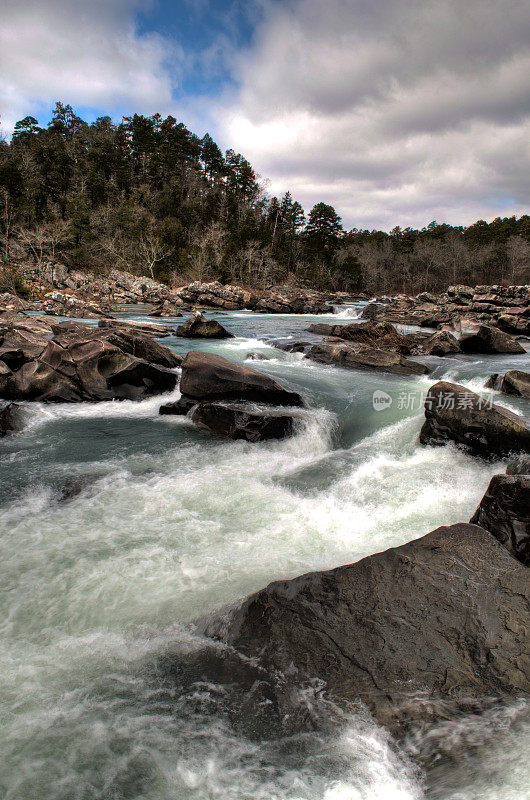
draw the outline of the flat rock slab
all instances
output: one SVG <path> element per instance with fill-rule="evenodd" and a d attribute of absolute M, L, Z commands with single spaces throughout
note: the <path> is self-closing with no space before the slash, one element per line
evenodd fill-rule
<path fill-rule="evenodd" d="M 440 528 L 417 540 L 336 569 L 311 573 L 293 580 L 276 582 L 246 599 L 238 609 L 208 621 L 205 632 L 234 646 L 276 677 L 286 696 L 292 686 L 315 679 L 324 680 L 329 694 L 340 700 L 365 702 L 379 721 L 397 731 L 406 706 L 408 720 L 426 713 L 426 703 L 413 701 L 418 695 L 429 702 L 429 716 L 435 715 L 438 701 L 447 713 L 447 700 L 459 707 L 474 699 L 530 696 L 530 584 L 527 571 L 486 531 L 476 525 L 458 524 Z"/>

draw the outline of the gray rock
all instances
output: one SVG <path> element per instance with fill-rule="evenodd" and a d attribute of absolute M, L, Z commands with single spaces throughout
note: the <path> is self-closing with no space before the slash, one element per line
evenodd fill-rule
<path fill-rule="evenodd" d="M 486 493 L 470 522 L 479 525 L 492 533 L 495 537 L 508 551 L 513 556 L 526 566 L 530 566 L 530 475 L 526 474 L 493 475 Z"/>
<path fill-rule="evenodd" d="M 527 571 L 488 532 L 475 525 L 461 524 L 440 528 L 415 541 L 369 557 L 357 563 L 272 584 L 248 598 L 239 608 L 206 622 L 206 633 L 223 640 L 267 670 L 281 685 L 284 696 L 305 681 L 324 680 L 329 694 L 339 702 L 360 700 L 367 704 L 378 720 L 399 734 L 401 725 L 428 712 L 430 717 L 447 713 L 448 703 L 456 709 L 476 700 L 530 696 L 529 580 Z"/>
<path fill-rule="evenodd" d="M 530 448 L 530 430 L 523 417 L 490 403 L 464 387 L 441 380 L 430 388 L 425 401 L 425 421 L 420 434 L 420 440 L 423 444 L 434 445 L 443 445 L 451 441 L 464 446 L 472 452 L 485 457 L 506 455 L 512 452 L 528 452 Z"/>

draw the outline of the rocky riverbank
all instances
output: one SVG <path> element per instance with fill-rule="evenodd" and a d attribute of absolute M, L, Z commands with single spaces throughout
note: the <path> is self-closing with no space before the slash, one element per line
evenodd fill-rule
<path fill-rule="evenodd" d="M 506 286 L 495 285 L 470 287 L 466 286 L 453 286 L 439 296 L 426 292 L 413 297 L 404 295 L 377 298 L 365 309 L 364 316 L 377 320 L 422 327 L 439 328 L 446 325 L 458 325 L 462 322 L 482 323 L 494 326 L 511 334 L 530 335 L 530 285 Z"/>

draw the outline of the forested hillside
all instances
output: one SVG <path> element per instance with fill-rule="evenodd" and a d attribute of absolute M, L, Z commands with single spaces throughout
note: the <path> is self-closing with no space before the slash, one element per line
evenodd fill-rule
<path fill-rule="evenodd" d="M 4 281 L 16 282 L 17 265 L 32 262 L 38 265 L 53 261 L 102 273 L 115 267 L 178 284 L 201 278 L 265 287 L 281 283 L 302 284 L 324 289 L 367 290 L 374 292 L 438 290 L 452 283 L 528 283 L 530 258 L 530 217 L 496 219 L 489 224 L 481 220 L 466 228 L 432 222 L 421 230 L 395 228 L 391 233 L 344 228 L 334 207 L 318 202 L 305 218 L 304 210 L 288 191 L 282 198 L 268 196 L 261 180 L 245 157 L 229 149 L 224 155 L 208 133 L 201 139 L 172 117 L 133 115 L 116 124 L 107 116 L 88 124 L 76 115 L 70 106 L 57 103 L 49 124 L 44 128 L 31 116 L 17 123 L 10 143 L 0 141 L 0 258 Z"/>

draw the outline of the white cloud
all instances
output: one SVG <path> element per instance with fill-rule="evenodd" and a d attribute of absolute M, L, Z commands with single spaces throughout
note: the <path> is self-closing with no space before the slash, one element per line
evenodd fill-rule
<path fill-rule="evenodd" d="M 3 0 L 0 31 L 0 112 L 2 129 L 11 131 L 16 120 L 28 114 L 35 114 L 36 107 L 48 107 L 56 100 L 111 111 L 115 108 L 128 107 L 138 112 L 152 113 L 171 103 L 172 83 L 171 72 L 175 74 L 179 52 L 158 35 L 139 35 L 134 22 L 140 0 L 44 0 Z"/>
<path fill-rule="evenodd" d="M 235 102 L 217 110 L 224 141 L 242 151 L 271 180 L 271 192 L 290 190 L 308 208 L 320 199 L 335 205 L 349 226 L 423 225 L 433 219 L 465 224 L 475 219 L 528 211 L 530 198 L 530 19 L 526 0 L 337 0 L 296 0 L 272 7 L 256 34 L 255 45 L 240 64 L 241 89 Z"/>

